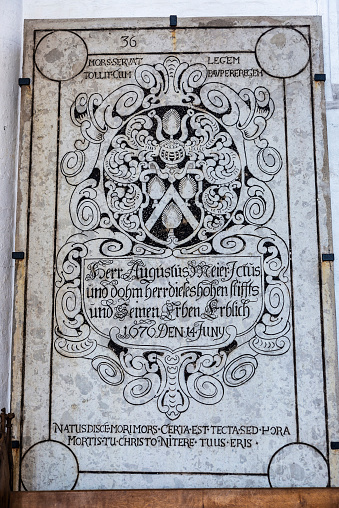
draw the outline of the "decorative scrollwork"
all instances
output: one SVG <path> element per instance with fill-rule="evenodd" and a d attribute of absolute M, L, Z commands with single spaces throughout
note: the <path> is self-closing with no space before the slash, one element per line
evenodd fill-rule
<path fill-rule="evenodd" d="M 285 336 L 281 336 L 281 337 L 268 340 L 261 337 L 257 336 L 251 339 L 249 343 L 251 348 L 257 353 L 271 356 L 275 356 L 285 354 L 289 350 L 291 343 L 289 338 Z"/>
<path fill-rule="evenodd" d="M 61 163 L 62 170 L 71 185 L 79 185 L 73 196 L 72 219 L 77 228 L 95 230 L 99 225 L 120 230 L 137 241 L 155 245 L 169 245 L 176 246 L 205 241 L 226 228 L 233 218 L 234 223 L 265 224 L 272 215 L 274 207 L 272 193 L 264 182 L 269 181 L 282 167 L 280 154 L 261 137 L 274 110 L 274 104 L 267 89 L 259 87 L 254 90 L 244 89 L 238 93 L 227 85 L 207 82 L 207 70 L 205 65 L 198 63 L 190 65 L 173 56 L 156 65 L 140 65 L 135 71 L 135 84 L 123 85 L 103 99 L 97 92 L 89 97 L 83 93 L 79 94 L 71 109 L 72 120 L 80 128 L 87 145 L 83 148 L 65 154 Z M 103 162 L 103 179 L 107 209 L 102 217 L 102 188 L 89 175 L 88 161 L 94 156 L 93 147 L 102 144 L 100 157 Z M 243 152 L 237 146 L 231 129 L 239 131 L 247 142 L 256 142 L 251 149 L 255 150 L 257 164 L 250 168 L 253 177 L 243 175 L 246 163 Z M 239 202 L 244 183 L 247 189 L 247 200 Z M 161 106 L 165 97 L 170 106 Z M 180 210 L 180 215 L 175 216 L 174 210 Z M 171 209 L 171 221 L 167 215 Z M 240 203 L 243 210 L 236 209 Z M 201 110 L 194 109 L 198 104 Z M 110 134 L 110 139 L 103 141 Z"/>
<path fill-rule="evenodd" d="M 124 374 L 123 370 L 120 365 L 116 361 L 111 358 L 102 355 L 98 355 L 92 359 L 92 367 L 97 371 L 100 378 L 107 384 L 114 386 L 120 385 L 124 380 Z"/>
<path fill-rule="evenodd" d="M 266 184 L 251 177 L 248 181 L 248 187 L 247 194 L 249 197 L 244 205 L 243 212 L 245 218 L 249 224 L 266 224 L 271 219 L 274 212 L 274 200 L 272 192 Z"/>
<path fill-rule="evenodd" d="M 226 361 L 226 354 L 222 353 L 213 355 L 205 354 L 201 356 L 196 353 L 189 352 L 181 354 L 165 354 L 147 353 L 143 356 L 131 353 L 121 353 L 120 360 L 125 371 L 136 378 L 128 383 L 124 390 L 124 396 L 129 403 L 136 405 L 147 403 L 154 398 L 158 398 L 158 409 L 169 418 L 173 420 L 179 417 L 181 413 L 188 409 L 190 397 L 204 404 L 215 404 L 221 400 L 224 392 L 222 383 L 214 376 L 223 369 Z"/>
<path fill-rule="evenodd" d="M 62 157 L 61 166 L 61 172 L 67 177 L 73 177 L 80 173 L 84 167 L 85 159 L 85 155 L 83 151 L 79 150 L 75 150 L 74 152 L 69 152 Z"/>
<path fill-rule="evenodd" d="M 245 383 L 251 379 L 255 373 L 258 363 L 255 357 L 247 354 L 248 355 L 242 355 L 230 362 L 226 367 L 223 375 L 225 384 L 234 387 L 239 386 Z"/>
<path fill-rule="evenodd" d="M 267 174 L 271 178 L 281 170 L 282 164 L 281 156 L 277 150 L 271 147 L 265 147 L 258 152 L 257 159 L 258 166 L 262 172 Z"/>
<path fill-rule="evenodd" d="M 75 187 L 70 202 L 70 214 L 73 225 L 79 231 L 61 248 L 57 259 L 55 348 L 62 356 L 87 357 L 103 382 L 112 386 L 123 385 L 123 396 L 128 403 L 137 405 L 155 402 L 159 411 L 173 421 L 189 408 L 191 400 L 208 405 L 220 403 L 227 387 L 237 387 L 250 380 L 258 367 L 257 355 L 281 355 L 289 350 L 290 298 L 288 286 L 289 254 L 285 242 L 267 226 L 275 211 L 272 180 L 282 167 L 282 157 L 264 136 L 267 124 L 274 112 L 274 103 L 267 88 L 235 90 L 225 84 L 208 81 L 207 67 L 202 63 L 190 64 L 170 55 L 156 65 L 139 65 L 131 82 L 114 90 L 104 98 L 99 94 L 78 94 L 71 108 L 71 119 L 82 135 L 74 144 L 75 150 L 64 154 L 61 160 L 61 171 L 68 183 Z M 180 311 L 180 296 L 172 301 L 160 295 L 161 305 L 153 317 L 132 318 L 131 298 L 138 285 L 151 286 L 151 279 L 136 279 L 136 266 L 147 269 L 147 260 L 159 259 L 168 270 L 169 260 L 179 261 L 180 270 L 187 261 L 186 288 L 193 273 L 197 274 L 197 287 L 213 292 L 218 287 L 225 291 L 225 295 L 212 295 L 205 299 L 200 313 L 189 330 L 179 331 L 183 340 L 177 348 L 162 340 L 160 330 L 173 324 L 175 311 Z M 218 257 L 225 272 L 222 278 L 207 275 L 214 257 Z M 204 324 L 214 324 L 221 320 L 223 326 L 213 328 L 213 335 L 205 337 Z M 233 273 L 238 259 L 242 259 L 243 274 Z M 109 349 L 109 354 L 94 354 L 98 344 Z M 86 305 L 85 287 L 92 304 Z M 127 261 L 122 269 L 119 264 L 122 257 Z M 252 289 L 250 277 L 257 282 Z M 250 305 L 255 309 L 249 319 Z M 125 290 L 118 294 L 118 284 Z"/>

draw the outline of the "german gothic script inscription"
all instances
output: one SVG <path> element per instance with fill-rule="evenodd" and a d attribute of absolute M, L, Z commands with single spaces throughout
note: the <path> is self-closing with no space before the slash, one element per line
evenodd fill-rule
<path fill-rule="evenodd" d="M 31 57 L 24 63 L 33 80 L 32 97 L 27 91 L 23 101 L 31 105 L 32 117 L 23 124 L 27 169 L 21 178 L 21 192 L 27 194 L 28 223 L 20 211 L 21 231 L 28 233 L 30 254 L 26 269 L 24 335 L 23 363 L 24 409 L 21 428 L 22 451 L 18 486 L 28 490 L 107 488 L 325 486 L 330 482 L 328 424 L 325 415 L 324 354 L 325 329 L 322 321 L 318 248 L 330 250 L 330 238 L 318 218 L 319 207 L 325 207 L 325 185 L 319 192 L 317 171 L 323 152 L 322 124 L 313 113 L 320 106 L 322 90 L 312 83 L 313 61 L 312 44 L 320 44 L 317 23 L 306 18 L 287 22 L 231 23 L 189 20 L 174 29 L 154 21 L 112 23 L 108 20 L 99 28 L 75 21 L 27 30 Z M 292 472 L 290 464 L 298 464 L 303 473 Z"/>

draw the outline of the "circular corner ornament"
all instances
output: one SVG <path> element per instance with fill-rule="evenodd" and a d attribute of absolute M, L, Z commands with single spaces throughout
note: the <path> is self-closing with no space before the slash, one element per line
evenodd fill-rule
<path fill-rule="evenodd" d="M 49 440 L 39 442 L 33 445 L 25 454 L 23 458 L 21 471 L 22 473 L 22 481 L 24 488 L 28 491 L 72 490 L 75 486 L 77 482 L 79 472 L 77 459 L 73 452 L 65 445 L 57 441 Z"/>
<path fill-rule="evenodd" d="M 38 44 L 35 54 L 35 63 L 40 72 L 47 78 L 54 81 L 66 81 L 75 77 L 84 69 L 87 61 L 87 48 L 85 42 L 78 35 L 68 31 L 55 31 L 42 38 Z"/>
<path fill-rule="evenodd" d="M 319 488 L 328 486 L 329 478 L 328 464 L 320 451 L 311 445 L 302 443 L 291 443 L 281 448 L 273 455 L 268 468 L 268 475 L 270 486 L 274 488 L 308 488 L 315 487 Z"/>
<path fill-rule="evenodd" d="M 255 52 L 258 63 L 264 72 L 273 77 L 282 78 L 289 78 L 297 75 L 305 68 L 309 60 L 309 48 L 307 40 L 302 33 L 292 28 L 284 27 L 277 27 L 265 32 L 259 39 L 256 45 Z"/>

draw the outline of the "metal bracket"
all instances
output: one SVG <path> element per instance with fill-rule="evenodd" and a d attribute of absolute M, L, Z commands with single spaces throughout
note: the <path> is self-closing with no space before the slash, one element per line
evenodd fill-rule
<path fill-rule="evenodd" d="M 12 252 L 12 259 L 19 260 L 25 259 L 24 258 L 24 252 Z"/>
<path fill-rule="evenodd" d="M 30 86 L 31 81 L 30 78 L 19 78 L 18 81 L 18 83 L 20 87 L 23 86 L 28 86 L 26 85 Z"/>
<path fill-rule="evenodd" d="M 326 74 L 314 74 L 314 81 L 326 81 Z"/>
<path fill-rule="evenodd" d="M 334 254 L 332 253 L 328 253 L 330 254 L 322 254 L 322 261 L 334 261 Z"/>
<path fill-rule="evenodd" d="M 172 27 L 177 26 L 177 15 L 170 15 L 170 26 Z"/>
<path fill-rule="evenodd" d="M 19 449 L 20 447 L 20 442 L 17 440 L 12 440 L 12 449 Z"/>
<path fill-rule="evenodd" d="M 339 448 L 339 442 L 331 442 L 330 445 L 331 445 L 331 449 L 334 450 L 338 450 Z"/>

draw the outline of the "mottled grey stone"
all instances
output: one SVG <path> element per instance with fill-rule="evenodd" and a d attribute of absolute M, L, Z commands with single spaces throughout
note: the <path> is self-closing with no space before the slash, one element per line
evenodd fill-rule
<path fill-rule="evenodd" d="M 320 19 L 316 18 L 179 19 L 177 28 L 169 28 L 167 19 L 35 21 L 26 23 L 24 75 L 32 79 L 32 88 L 23 88 L 21 162 L 18 204 L 17 251 L 26 251 L 25 262 L 18 262 L 15 331 L 13 408 L 17 415 L 16 435 L 22 444 L 22 487 L 29 490 L 105 488 L 276 487 L 324 486 L 337 483 L 337 460 L 329 450 L 329 439 L 337 439 L 334 316 L 331 264 L 321 262 L 321 253 L 332 251 L 328 190 L 328 174 L 323 109 L 323 84 L 313 82 L 313 72 L 322 72 Z"/>

